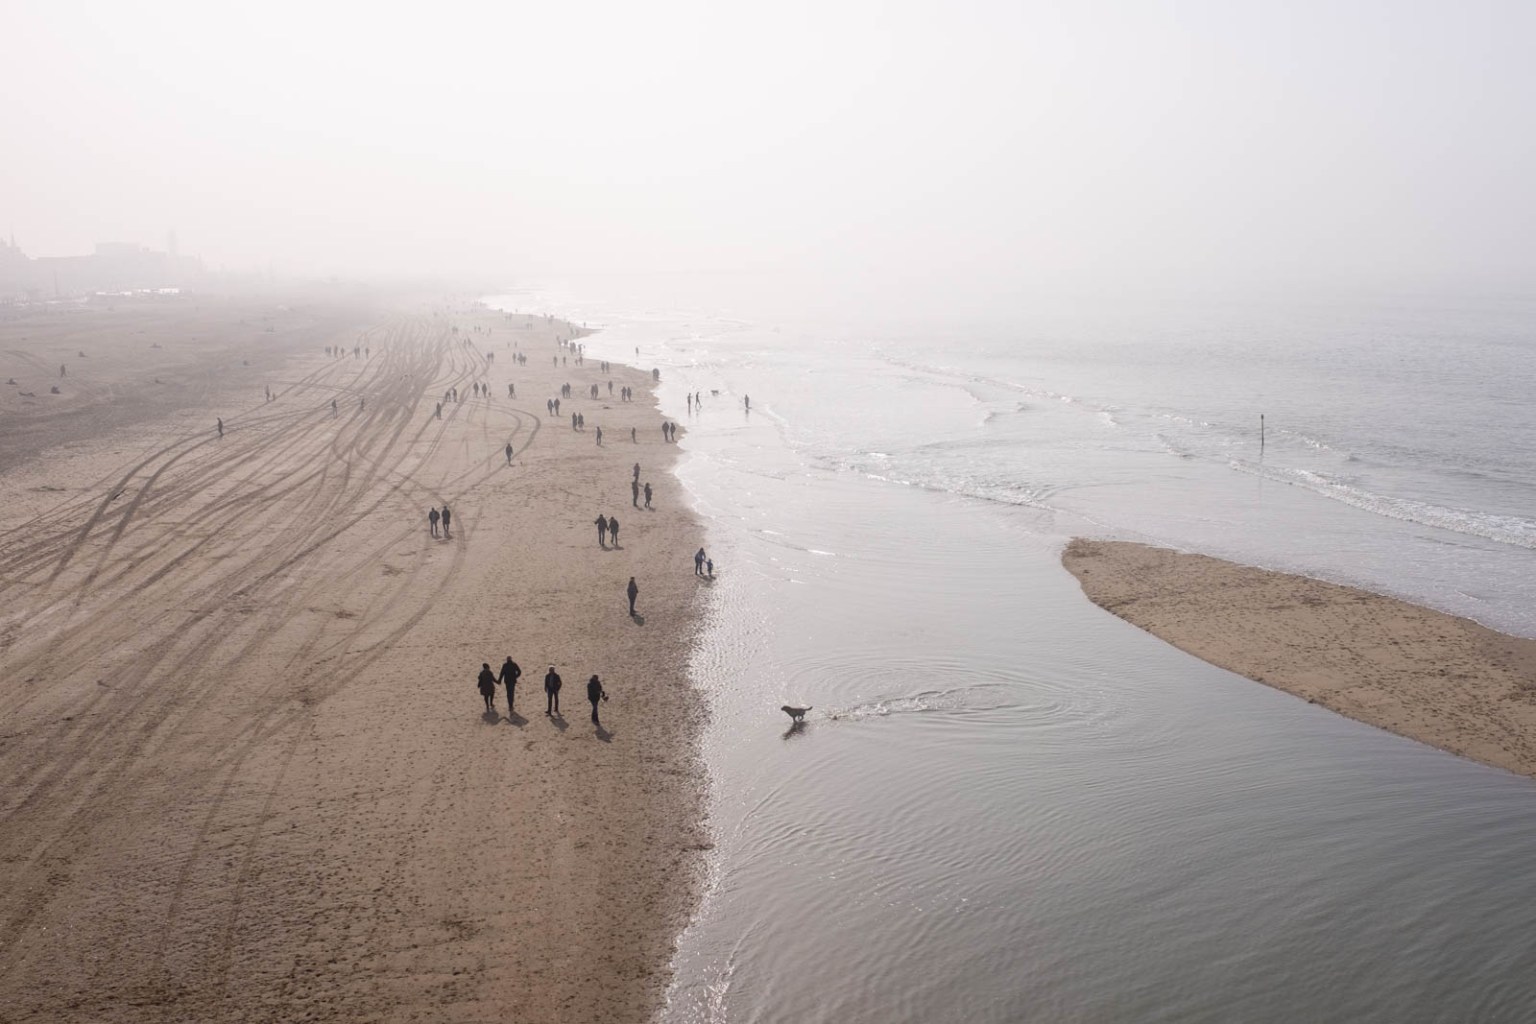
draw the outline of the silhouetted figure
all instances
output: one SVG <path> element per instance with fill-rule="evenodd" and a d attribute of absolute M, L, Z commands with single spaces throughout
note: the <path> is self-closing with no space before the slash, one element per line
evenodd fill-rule
<path fill-rule="evenodd" d="M 639 590 L 635 578 L 630 576 L 626 590 L 629 604 L 629 613 L 632 617 L 636 614 L 635 605 L 636 600 Z"/>
<path fill-rule="evenodd" d="M 487 663 L 483 663 L 482 668 L 478 676 L 478 688 L 483 698 L 488 712 L 494 712 L 494 698 L 496 678 L 492 671 Z"/>
<path fill-rule="evenodd" d="M 451 536 L 450 528 L 451 514 L 449 507 L 445 504 L 441 510 L 441 520 L 444 537 Z"/>
<path fill-rule="evenodd" d="M 436 406 L 435 414 L 436 418 L 441 419 L 442 404 L 440 401 Z"/>
<path fill-rule="evenodd" d="M 637 440 L 636 428 L 632 426 L 631 431 L 631 437 L 632 443 L 638 443 Z"/>
<path fill-rule="evenodd" d="M 547 715 L 559 715 L 559 695 L 562 684 L 561 678 L 551 665 L 544 679 L 544 685 L 547 698 Z"/>
<path fill-rule="evenodd" d="M 439 535 L 439 528 L 440 514 L 436 507 L 432 507 L 428 516 L 431 536 L 436 537 Z"/>
<path fill-rule="evenodd" d="M 609 516 L 607 521 L 608 531 L 613 544 L 617 548 L 619 541 L 619 524 L 615 517 Z"/>
<path fill-rule="evenodd" d="M 750 411 L 750 396 L 744 396 L 744 410 L 748 412 Z"/>
<path fill-rule="evenodd" d="M 706 568 L 709 579 L 713 577 L 713 562 L 711 558 L 706 558 Z"/>
<path fill-rule="evenodd" d="M 651 509 L 652 489 L 650 484 L 646 483 L 643 488 L 644 498 L 644 508 Z"/>
<path fill-rule="evenodd" d="M 638 482 L 641 470 L 640 464 L 636 462 L 633 467 L 633 479 Z"/>
<path fill-rule="evenodd" d="M 608 524 L 607 518 L 600 513 L 594 522 L 597 527 L 600 545 L 602 547 L 606 547 Z"/>
<path fill-rule="evenodd" d="M 689 394 L 685 396 L 688 410 L 691 414 L 693 406 L 693 396 Z"/>
<path fill-rule="evenodd" d="M 588 699 L 592 705 L 591 721 L 595 724 L 600 724 L 598 710 L 599 702 L 606 700 L 607 696 L 602 686 L 598 675 L 594 674 L 590 677 L 587 687 Z"/>
<path fill-rule="evenodd" d="M 337 400 L 333 398 L 331 403 L 333 415 L 337 414 L 339 411 Z"/>
<path fill-rule="evenodd" d="M 515 398 L 515 388 L 514 384 L 510 383 L 508 385 L 508 398 Z"/>
<path fill-rule="evenodd" d="M 513 661 L 509 654 L 501 667 L 497 681 L 505 686 L 510 716 L 513 710 L 516 684 L 521 674 L 520 667 Z"/>
<path fill-rule="evenodd" d="M 505 445 L 505 455 L 507 464 L 510 466 L 514 450 L 512 445 L 510 442 Z"/>
<path fill-rule="evenodd" d="M 224 435 L 224 427 L 221 418 L 216 418 L 217 430 L 218 435 L 221 439 Z"/>
<path fill-rule="evenodd" d="M 61 378 L 67 375 L 67 369 L 65 365 L 61 363 L 60 368 L 60 376 Z"/>
<path fill-rule="evenodd" d="M 696 553 L 694 557 L 696 575 L 703 575 L 703 565 L 707 558 L 705 550 L 701 547 Z"/>
<path fill-rule="evenodd" d="M 638 508 L 639 506 L 640 485 L 637 480 L 632 482 L 632 506 Z"/>
<path fill-rule="evenodd" d="M 596 427 L 595 436 L 597 446 L 602 446 L 602 429 L 600 425 Z"/>

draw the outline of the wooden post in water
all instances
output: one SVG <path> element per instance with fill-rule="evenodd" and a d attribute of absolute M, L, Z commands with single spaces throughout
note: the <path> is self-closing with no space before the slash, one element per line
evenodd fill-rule
<path fill-rule="evenodd" d="M 1260 419 L 1261 421 L 1261 452 L 1263 451 L 1265 444 L 1265 421 L 1264 414 L 1261 413 Z"/>

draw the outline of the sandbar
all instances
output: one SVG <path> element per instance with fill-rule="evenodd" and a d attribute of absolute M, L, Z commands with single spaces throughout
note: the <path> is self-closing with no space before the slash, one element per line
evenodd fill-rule
<path fill-rule="evenodd" d="M 1309 578 L 1141 544 L 1077 538 L 1064 549 L 1063 561 L 1091 600 L 1116 615 L 1200 659 L 1357 720 L 1511 772 L 1536 776 L 1536 640 L 1508 636 L 1468 620 L 1379 594 Z"/>

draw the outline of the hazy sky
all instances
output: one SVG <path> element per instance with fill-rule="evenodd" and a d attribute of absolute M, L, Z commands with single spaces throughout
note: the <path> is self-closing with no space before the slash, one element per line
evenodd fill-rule
<path fill-rule="evenodd" d="M 1207 2 L 649 3 L 355 4 L 85 3 L 0 0 L 5 55 L 0 64 L 0 223 L 34 256 L 86 251 L 99 239 L 165 245 L 167 229 L 214 265 L 342 273 L 800 270 L 894 286 L 970 278 L 1103 286 L 1264 282 L 1520 286 L 1536 280 L 1536 2 Z"/>

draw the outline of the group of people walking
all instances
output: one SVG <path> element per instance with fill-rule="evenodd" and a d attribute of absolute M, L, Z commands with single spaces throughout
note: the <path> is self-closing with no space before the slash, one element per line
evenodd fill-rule
<path fill-rule="evenodd" d="M 440 511 L 435 507 L 431 508 L 428 514 L 429 525 L 431 536 L 439 537 L 439 523 L 441 524 L 442 536 L 450 536 L 451 512 L 448 506 L 444 504 Z"/>
<path fill-rule="evenodd" d="M 618 548 L 619 524 L 615 517 L 600 515 L 593 521 L 597 527 L 600 546 L 606 548 L 610 536 L 614 546 Z"/>
<path fill-rule="evenodd" d="M 492 671 L 488 663 L 483 663 L 477 679 L 477 685 L 488 713 L 495 713 L 495 692 L 498 685 L 505 686 L 509 717 L 515 713 L 515 692 L 517 683 L 522 673 L 516 662 L 509 655 L 502 665 L 499 673 Z M 559 698 L 564 682 L 552 664 L 544 678 L 544 687 L 546 695 L 546 716 L 561 718 Z M 609 699 L 598 675 L 593 673 L 587 684 L 587 697 L 592 706 L 591 717 L 592 722 L 600 725 L 598 705 Z"/>

